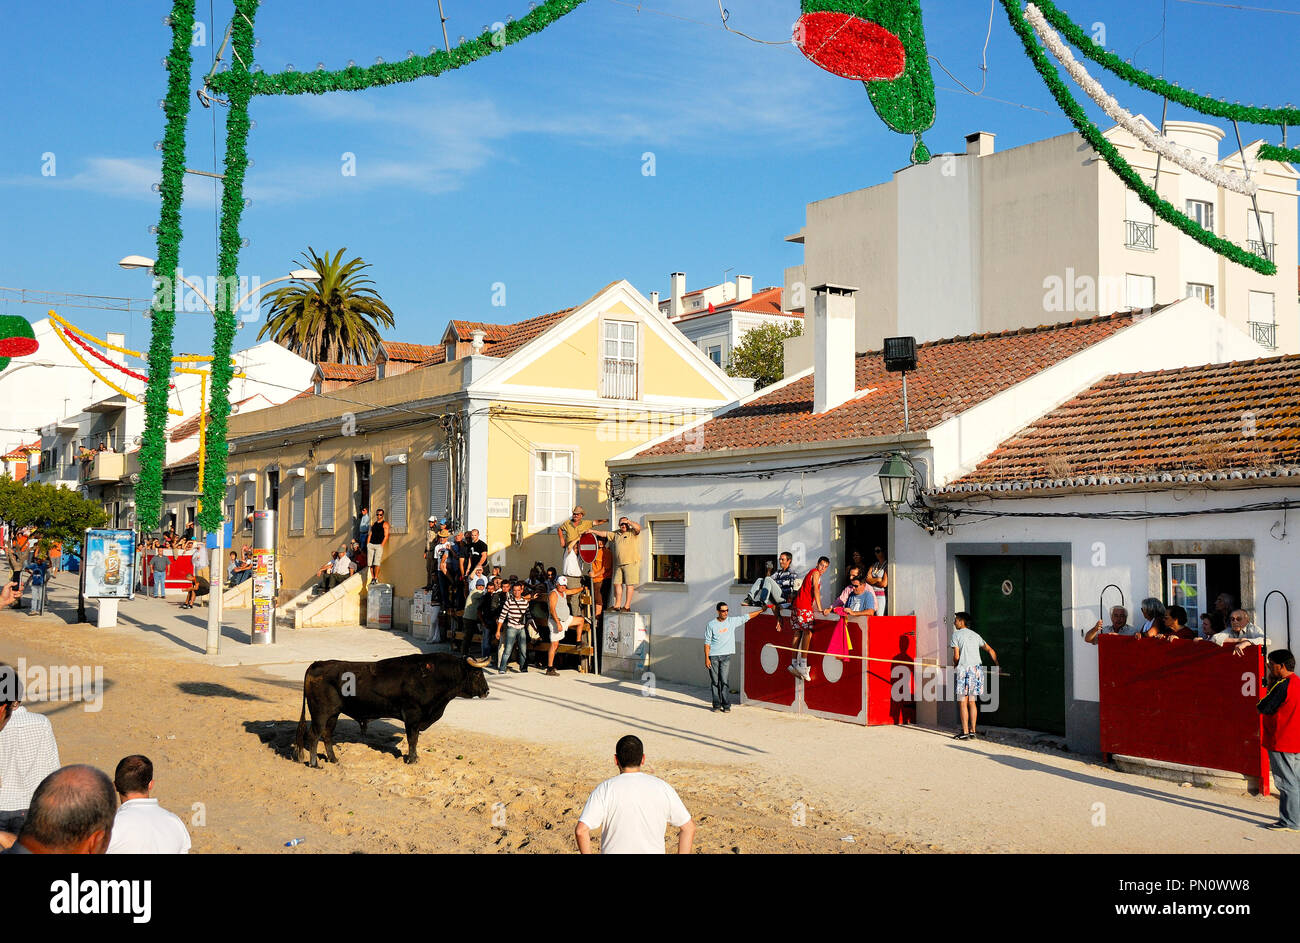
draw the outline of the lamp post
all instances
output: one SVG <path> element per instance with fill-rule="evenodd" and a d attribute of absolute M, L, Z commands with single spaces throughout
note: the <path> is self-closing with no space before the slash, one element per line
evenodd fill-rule
<path fill-rule="evenodd" d="M 219 524 L 210 558 L 210 579 L 207 621 L 206 653 L 210 655 L 218 654 L 219 650 L 222 609 L 222 587 L 224 583 L 225 533 L 226 522 L 222 520 Z M 260 283 L 233 304 L 231 310 L 236 311 L 255 294 L 270 285 L 287 281 L 319 281 L 320 275 L 315 270 L 299 269 L 265 283 Z M 129 255 L 119 261 L 119 266 L 126 270 L 142 269 L 152 273 L 156 261 L 140 255 Z M 216 314 L 215 306 L 194 283 L 181 274 L 178 278 L 197 295 L 215 318 Z M 206 397 L 201 395 L 200 410 L 201 421 L 209 409 Z M 201 457 L 206 447 L 205 436 L 201 433 L 200 449 Z M 202 490 L 203 484 L 201 475 L 197 486 Z"/>
<path fill-rule="evenodd" d="M 945 509 L 929 507 L 920 496 L 923 485 L 912 462 L 903 452 L 894 451 L 884 461 L 878 474 L 882 497 L 894 517 L 912 520 L 932 535 L 941 526 L 940 517 L 946 517 Z M 913 504 L 909 499 L 909 488 L 917 488 L 918 500 Z M 909 510 L 900 510 L 905 504 Z M 950 533 L 952 525 L 947 525 Z"/>

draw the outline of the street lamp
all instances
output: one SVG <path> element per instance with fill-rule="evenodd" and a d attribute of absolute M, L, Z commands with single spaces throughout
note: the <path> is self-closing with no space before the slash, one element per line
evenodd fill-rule
<path fill-rule="evenodd" d="M 906 501 L 908 489 L 912 480 L 912 471 L 900 454 L 896 452 L 891 454 L 882 465 L 878 475 L 883 499 L 892 513 L 897 515 L 898 507 Z"/>
<path fill-rule="evenodd" d="M 292 270 L 288 275 L 276 278 L 264 283 L 260 283 L 237 300 L 232 306 L 232 311 L 237 311 L 255 294 L 270 285 L 286 281 L 299 281 L 316 282 L 320 280 L 320 274 L 314 270 L 304 269 Z M 125 270 L 142 269 L 152 272 L 156 261 L 140 255 L 128 255 L 119 261 L 119 266 Z M 214 316 L 216 315 L 215 305 L 207 298 L 199 287 L 182 274 L 178 278 L 196 294 Z"/>

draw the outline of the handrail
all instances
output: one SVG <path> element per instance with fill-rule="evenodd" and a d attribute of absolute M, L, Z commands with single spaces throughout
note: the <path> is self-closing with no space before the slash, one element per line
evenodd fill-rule
<path fill-rule="evenodd" d="M 1287 644 L 1287 649 L 1291 650 L 1290 628 L 1289 605 L 1289 599 L 1281 590 L 1275 589 L 1266 594 L 1261 607 L 1263 629 L 1265 636 L 1265 649 L 1267 649 L 1268 637 L 1268 612 L 1267 608 L 1269 599 L 1275 594 L 1281 597 L 1285 607 L 1285 621 Z"/>

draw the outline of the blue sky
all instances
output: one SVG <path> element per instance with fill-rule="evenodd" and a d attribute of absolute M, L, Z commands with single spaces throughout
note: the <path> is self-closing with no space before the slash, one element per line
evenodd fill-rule
<path fill-rule="evenodd" d="M 398 321 L 392 339 L 436 344 L 448 318 L 513 321 L 578 303 L 612 280 L 625 277 L 644 293 L 667 290 L 668 272 L 685 271 L 690 289 L 721 281 L 723 270 L 754 276 L 755 287 L 778 283 L 802 252 L 782 239 L 803 224 L 805 203 L 879 182 L 907 162 L 910 140 L 889 131 L 876 116 L 861 85 L 822 72 L 788 45 L 760 45 L 720 29 L 716 0 L 655 0 L 640 7 L 614 0 L 590 0 L 551 28 L 507 50 L 442 77 L 368 92 L 255 100 L 243 272 L 265 281 L 287 272 L 308 246 L 361 255 Z M 5 129 L 0 146 L 0 284 L 5 286 L 145 298 L 149 279 L 114 264 L 125 254 L 154 255 L 159 155 L 152 144 L 161 137 L 168 2 L 7 3 L 0 58 L 6 65 L 0 96 Z M 1104 24 L 1106 45 L 1143 68 L 1164 74 L 1200 91 L 1261 105 L 1300 101 L 1293 63 L 1300 17 L 1178 0 L 1067 0 L 1061 5 L 1084 27 Z M 435 0 L 277 0 L 259 12 L 257 61 L 270 72 L 397 59 L 442 43 Z M 1020 49 L 999 2 L 994 11 L 984 98 L 965 94 L 935 65 L 939 119 L 925 137 L 933 152 L 960 149 L 969 131 L 993 131 L 999 150 L 1070 130 Z M 990 5 L 983 0 L 924 0 L 928 50 L 967 85 L 977 88 Z M 203 277 L 215 271 L 214 183 L 196 178 L 187 191 L 182 268 Z M 764 40 L 786 40 L 798 12 L 797 0 L 725 0 L 732 27 Z M 444 0 L 451 40 L 528 9 L 524 0 Z M 189 132 L 189 166 L 214 169 L 213 115 L 220 149 L 225 111 L 194 107 Z M 63 313 L 92 332 L 124 330 L 131 345 L 148 345 L 145 317 L 68 308 Z M 196 48 L 196 88 L 232 11 L 229 2 L 197 0 L 209 45 Z M 176 350 L 208 350 L 211 320 L 191 313 L 179 318 Z M 1098 73 L 1121 102 L 1158 120 L 1160 100 Z M 0 310 L 39 319 L 42 308 L 0 301 Z M 504 283 L 506 306 L 492 306 L 493 284 Z M 341 173 L 344 153 L 355 154 L 356 176 Z M 255 324 L 236 336 L 240 347 L 255 341 Z M 647 151 L 654 153 L 655 176 L 641 173 Z M 54 176 L 41 175 L 45 154 L 54 154 Z M 1251 6 L 1285 8 L 1279 0 L 1252 0 Z M 1243 139 L 1273 135 L 1243 126 Z M 1195 117 L 1171 106 L 1170 117 Z"/>

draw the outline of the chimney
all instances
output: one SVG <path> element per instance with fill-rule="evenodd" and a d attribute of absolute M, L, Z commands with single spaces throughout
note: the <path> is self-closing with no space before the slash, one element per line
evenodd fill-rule
<path fill-rule="evenodd" d="M 682 273 L 678 272 L 670 274 L 669 320 L 674 320 L 682 315 L 682 299 L 686 292 L 686 276 Z"/>
<path fill-rule="evenodd" d="M 736 277 L 736 301 L 748 301 L 752 296 L 752 276 L 745 275 Z"/>
<path fill-rule="evenodd" d="M 856 317 L 855 287 L 825 284 L 813 288 L 814 349 L 814 414 L 820 414 L 840 406 L 854 396 L 856 383 L 855 329 Z"/>
<path fill-rule="evenodd" d="M 124 333 L 110 332 L 105 335 L 108 343 L 119 347 L 123 347 L 125 343 L 125 337 Z M 125 355 L 119 351 L 115 351 L 107 348 L 105 352 L 108 358 L 118 364 L 125 365 Z"/>
<path fill-rule="evenodd" d="M 654 291 L 650 293 L 650 304 L 656 314 L 661 314 L 660 307 L 660 301 L 659 292 Z"/>
<path fill-rule="evenodd" d="M 967 147 L 966 151 L 967 155 L 979 157 L 989 156 L 994 153 L 994 134 L 987 132 L 980 131 L 966 135 Z"/>
<path fill-rule="evenodd" d="M 481 354 L 485 341 L 485 330 L 477 329 L 472 332 L 471 350 L 473 355 L 477 355 Z"/>

